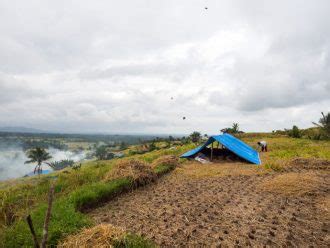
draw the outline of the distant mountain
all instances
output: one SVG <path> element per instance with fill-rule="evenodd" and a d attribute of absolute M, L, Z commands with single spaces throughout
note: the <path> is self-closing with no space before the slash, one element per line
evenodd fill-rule
<path fill-rule="evenodd" d="M 38 129 L 31 128 L 25 127 L 19 127 L 15 126 L 17 127 L 0 127 L 0 132 L 5 132 L 22 133 L 47 133 L 47 131 Z"/>

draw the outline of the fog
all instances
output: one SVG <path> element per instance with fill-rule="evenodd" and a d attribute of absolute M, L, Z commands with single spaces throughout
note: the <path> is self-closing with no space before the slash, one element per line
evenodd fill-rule
<path fill-rule="evenodd" d="M 2 180 L 14 178 L 21 177 L 33 171 L 36 165 L 35 163 L 25 164 L 24 162 L 28 160 L 26 154 L 20 146 L 12 146 L 4 148 L 0 146 L 0 181 Z M 57 161 L 65 159 L 71 159 L 69 160 L 79 161 L 84 159 L 86 155 L 84 151 L 77 153 L 70 151 L 65 151 L 53 148 L 48 149 L 48 151 L 53 158 L 48 161 Z M 50 167 L 43 163 L 43 169 L 50 169 Z"/>

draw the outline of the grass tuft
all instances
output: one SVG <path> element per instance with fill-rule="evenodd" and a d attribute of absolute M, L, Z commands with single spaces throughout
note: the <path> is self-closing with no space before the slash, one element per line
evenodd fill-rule
<path fill-rule="evenodd" d="M 275 162 L 269 162 L 264 165 L 265 169 L 270 169 L 274 171 L 279 172 L 283 170 L 283 165 L 280 164 Z"/>

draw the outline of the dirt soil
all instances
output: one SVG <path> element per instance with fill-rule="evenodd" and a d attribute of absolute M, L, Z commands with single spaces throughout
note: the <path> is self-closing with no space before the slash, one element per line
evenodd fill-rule
<path fill-rule="evenodd" d="M 198 166 L 201 170 L 208 171 L 207 165 L 186 164 L 171 174 L 164 177 L 157 182 L 124 195 L 89 213 L 98 223 L 110 223 L 146 237 L 152 240 L 161 247 L 243 247 L 247 246 L 260 247 L 330 247 L 330 227 L 329 202 L 330 182 L 329 178 L 330 164 L 328 160 L 327 165 L 317 166 L 316 175 L 320 182 L 311 191 L 302 195 L 288 195 L 271 192 L 262 189 L 261 185 L 279 175 L 283 175 L 289 172 L 266 172 L 262 173 L 253 166 L 240 163 L 211 165 L 218 166 L 218 172 L 212 176 L 208 173 L 203 173 L 198 177 L 192 176 L 190 172 Z M 228 171 L 228 166 L 235 168 L 232 176 Z M 304 173 L 305 169 L 297 170 L 295 165 L 295 170 Z M 306 161 L 300 162 L 306 165 Z M 221 173 L 222 169 L 227 173 Z M 312 170 L 308 166 L 308 171 Z"/>

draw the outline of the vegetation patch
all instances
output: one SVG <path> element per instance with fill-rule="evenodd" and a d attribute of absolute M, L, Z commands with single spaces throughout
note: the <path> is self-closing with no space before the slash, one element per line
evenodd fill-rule
<path fill-rule="evenodd" d="M 172 170 L 174 170 L 177 166 L 179 162 L 178 158 L 176 156 L 170 155 L 167 155 L 160 157 L 152 162 L 152 167 L 157 175 L 159 176 L 163 174 L 167 173 Z"/>
<path fill-rule="evenodd" d="M 153 168 L 144 162 L 135 159 L 120 161 L 114 164 L 99 166 L 99 163 L 91 164 L 89 168 L 83 168 L 78 171 L 72 171 L 69 173 L 59 173 L 56 182 L 56 196 L 53 208 L 51 220 L 49 228 L 49 245 L 53 246 L 57 245 L 58 241 L 82 228 L 93 224 L 88 217 L 81 212 L 97 206 L 106 201 L 110 200 L 117 195 L 135 187 L 141 186 L 156 180 L 157 176 L 155 172 L 157 167 Z M 32 237 L 25 219 L 19 219 L 14 222 L 12 226 L 7 226 L 3 235 L 0 239 L 4 242 L 2 246 L 11 247 L 28 247 L 33 246 Z M 30 210 L 37 237 L 41 237 L 46 208 L 46 204 L 40 204 L 38 207 L 33 209 L 28 208 L 24 211 Z M 129 234 L 115 244 L 115 247 L 141 247 L 152 247 L 149 243 L 142 238 L 133 234 Z M 45 177 L 40 181 L 42 187 L 32 187 L 34 192 L 43 195 L 43 201 L 50 184 L 49 178 Z M 174 159 L 169 157 L 159 160 L 159 164 L 168 171 L 174 169 Z M 101 176 L 105 171 L 106 173 L 104 180 L 99 180 Z M 88 175 L 91 168 L 95 171 Z M 21 197 L 16 192 L 13 196 Z M 16 202 L 19 200 L 11 200 L 8 202 Z M 26 192 L 32 193 L 28 189 Z M 40 202 L 41 198 L 36 199 Z M 7 209 L 10 209 L 8 204 Z"/>
<path fill-rule="evenodd" d="M 264 182 L 260 185 L 263 190 L 275 193 L 283 194 L 288 196 L 292 195 L 293 196 L 302 195 L 307 193 L 312 192 L 318 188 L 321 182 L 319 177 L 314 173 L 297 173 L 291 172 L 285 174 L 279 175 L 268 181 Z"/>
<path fill-rule="evenodd" d="M 53 208 L 49 231 L 49 245 L 56 245 L 59 240 L 68 235 L 84 227 L 92 224 L 88 217 L 77 210 L 82 211 L 98 205 L 103 202 L 109 200 L 127 189 L 132 187 L 132 180 L 127 178 L 120 178 L 107 182 L 101 182 L 83 186 L 73 192 L 67 197 L 63 197 L 55 201 Z M 10 247 L 33 246 L 31 235 L 27 225 L 24 219 L 22 219 L 14 224 L 14 225 L 6 229 L 4 240 L 6 246 Z M 31 214 L 38 238 L 42 236 L 42 228 L 45 215 L 46 205 L 44 203 L 36 209 Z"/>
<path fill-rule="evenodd" d="M 220 177 L 223 176 L 237 176 L 246 175 L 244 176 L 266 173 L 266 169 L 265 171 L 262 167 L 246 163 L 236 163 L 232 162 L 228 163 L 212 163 L 205 165 L 195 162 L 191 163 L 183 164 L 182 168 L 178 168 L 177 171 L 178 173 L 194 178 Z"/>
<path fill-rule="evenodd" d="M 130 179 L 132 182 L 134 187 L 142 186 L 150 183 L 156 180 L 156 175 L 155 173 L 150 166 L 146 163 L 136 159 L 131 159 L 133 160 L 127 160 L 121 161 L 117 163 L 113 170 L 106 174 L 105 179 L 106 181 L 116 179 L 123 178 Z"/>
<path fill-rule="evenodd" d="M 70 200 L 74 205 L 75 209 L 80 211 L 84 211 L 93 207 L 97 206 L 106 201 L 110 200 L 119 194 L 123 192 L 132 187 L 133 181 L 131 178 L 125 178 L 118 178 L 108 182 L 102 182 L 94 183 L 90 185 L 83 186 L 77 190 L 73 192 L 70 196 Z"/>
<path fill-rule="evenodd" d="M 49 233 L 48 246 L 55 246 L 59 240 L 67 235 L 76 231 L 84 227 L 92 224 L 89 218 L 83 214 L 75 210 L 74 204 L 69 201 L 62 199 L 57 200 L 53 206 L 50 224 L 49 229 Z M 23 219 L 6 229 L 3 240 L 4 242 L 3 247 L 32 247 L 33 245 L 32 237 L 26 221 Z M 47 205 L 42 203 L 38 208 L 31 212 L 31 216 L 33 221 L 34 228 L 37 236 L 40 240 L 42 236 L 42 229 L 44 221 Z"/>
<path fill-rule="evenodd" d="M 278 162 L 268 162 L 264 165 L 265 169 L 271 169 L 271 170 L 279 172 L 279 171 L 283 171 L 284 167 L 284 165 Z"/>

